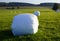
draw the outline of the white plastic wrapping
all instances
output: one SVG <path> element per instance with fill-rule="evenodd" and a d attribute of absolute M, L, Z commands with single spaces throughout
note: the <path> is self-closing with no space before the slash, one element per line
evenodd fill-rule
<path fill-rule="evenodd" d="M 34 11 L 34 15 L 39 16 L 40 16 L 40 11 Z"/>
<path fill-rule="evenodd" d="M 12 31 L 13 35 L 16 35 L 14 36 L 18 35 L 22 35 L 31 34 L 35 34 L 38 30 L 38 24 L 39 26 L 38 20 L 36 15 L 32 14 L 18 14 L 20 15 L 16 15 L 13 20 L 12 27 Z"/>

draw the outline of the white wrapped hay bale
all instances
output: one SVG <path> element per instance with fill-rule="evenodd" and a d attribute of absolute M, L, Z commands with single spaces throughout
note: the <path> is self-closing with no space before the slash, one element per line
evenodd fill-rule
<path fill-rule="evenodd" d="M 22 35 L 31 34 L 35 34 L 38 30 L 38 25 L 39 25 L 37 16 L 33 14 L 18 14 L 20 15 L 16 15 L 13 20 L 12 27 L 12 31 L 13 35 L 16 35 L 14 36 L 18 35 Z"/>
<path fill-rule="evenodd" d="M 40 16 L 40 12 L 38 11 L 34 11 L 34 15 L 39 16 Z"/>

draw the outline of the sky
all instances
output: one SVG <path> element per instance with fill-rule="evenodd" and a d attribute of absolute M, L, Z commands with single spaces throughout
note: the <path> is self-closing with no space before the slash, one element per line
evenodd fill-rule
<path fill-rule="evenodd" d="M 0 2 L 7 2 L 5 3 L 12 2 L 21 2 L 34 4 L 46 3 L 60 3 L 60 0 L 0 0 Z"/>

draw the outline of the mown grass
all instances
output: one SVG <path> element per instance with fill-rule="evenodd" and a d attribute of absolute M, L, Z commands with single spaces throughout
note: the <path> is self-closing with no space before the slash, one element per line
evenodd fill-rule
<path fill-rule="evenodd" d="M 35 8 L 37 9 L 33 8 L 34 9 L 29 8 L 31 9 L 0 9 L 0 41 L 60 41 L 60 12 L 56 12 L 49 8 Z M 14 16 L 21 13 L 32 13 L 36 10 L 38 10 L 42 13 L 40 14 L 42 15 L 38 16 L 39 23 L 38 32 L 36 34 L 30 35 L 17 36 L 13 36 L 13 35 L 11 31 L 11 27 L 12 21 Z"/>

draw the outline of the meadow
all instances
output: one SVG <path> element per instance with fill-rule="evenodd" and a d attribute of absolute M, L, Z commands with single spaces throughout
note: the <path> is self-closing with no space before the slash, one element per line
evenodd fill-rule
<path fill-rule="evenodd" d="M 52 8 L 42 7 L 38 7 L 40 8 L 37 7 L 35 8 L 29 8 L 31 9 L 27 8 L 23 9 L 25 8 L 20 9 L 22 8 L 18 9 L 0 9 L 0 41 L 60 41 L 60 12 L 56 12 L 51 9 Z M 40 14 L 42 15 L 38 16 L 39 23 L 38 32 L 35 34 L 29 35 L 17 36 L 13 36 L 12 32 L 11 31 L 11 27 L 13 19 L 14 16 L 21 13 L 32 13 L 36 10 L 38 10 L 42 13 Z"/>

